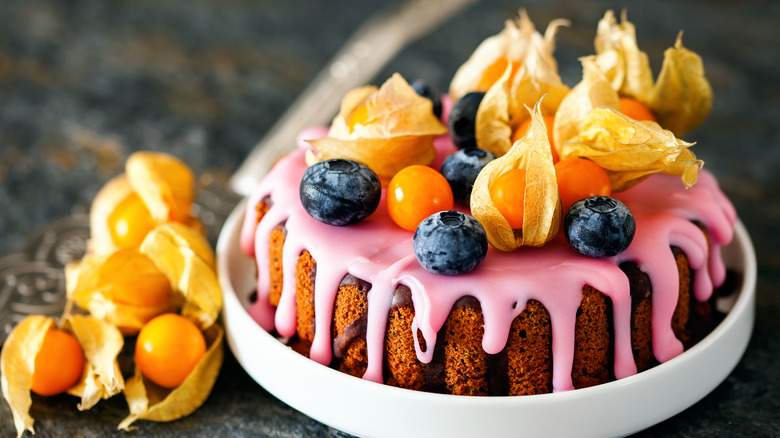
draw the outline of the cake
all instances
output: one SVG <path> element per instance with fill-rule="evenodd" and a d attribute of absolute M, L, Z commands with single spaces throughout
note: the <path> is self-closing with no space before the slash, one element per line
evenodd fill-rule
<path fill-rule="evenodd" d="M 677 153 L 695 166 L 694 184 L 681 184 L 692 176 L 676 161 L 674 170 L 650 172 L 628 182 L 620 171 L 609 173 L 614 185 L 623 184 L 623 190 L 611 195 L 630 209 L 636 224 L 635 236 L 625 251 L 610 257 L 591 258 L 575 252 L 555 224 L 542 244 L 521 246 L 511 251 L 491 247 L 477 268 L 459 275 L 438 275 L 423 268 L 414 253 L 414 233 L 397 226 L 386 209 L 387 188 L 382 189 L 379 205 L 367 218 L 347 226 L 333 226 L 316 219 L 301 204 L 300 183 L 320 147 L 300 140 L 298 149 L 279 160 L 249 198 L 240 238 L 243 253 L 257 261 L 257 294 L 249 312 L 259 325 L 314 361 L 367 380 L 409 389 L 461 395 L 526 395 L 572 390 L 627 377 L 674 358 L 697 340 L 700 329 L 717 318 L 713 306 L 714 290 L 725 282 L 726 272 L 719 249 L 730 242 L 737 217 L 734 208 L 719 188 L 713 175 L 702 169 L 683 142 Z M 431 153 L 419 153 L 436 169 L 445 157 L 457 150 L 449 135 L 421 129 Z M 302 133 L 301 139 L 314 139 L 333 135 L 337 125 L 356 116 L 338 119 L 345 114 L 345 104 L 331 129 L 316 128 Z M 544 129 L 539 102 L 527 139 L 536 140 Z M 579 152 L 568 149 L 555 135 L 560 159 Z M 524 141 L 518 141 L 497 155 L 512 154 Z M 376 172 L 385 187 L 392 173 Z M 451 106 L 445 97 L 443 118 L 446 122 Z M 561 213 L 556 188 L 554 212 Z M 542 159 L 553 169 L 549 151 Z M 457 206 L 457 210 L 470 214 L 469 206 Z M 556 104 L 563 105 L 568 95 L 564 94 Z"/>

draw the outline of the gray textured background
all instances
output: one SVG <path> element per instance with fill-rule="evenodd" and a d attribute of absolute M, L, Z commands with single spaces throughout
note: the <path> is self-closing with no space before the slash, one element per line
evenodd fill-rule
<path fill-rule="evenodd" d="M 275 120 L 363 20 L 391 2 L 341 1 L 337 3 L 278 0 L 65 1 L 7 0 L 0 2 L 0 258 L 21 250 L 29 235 L 52 221 L 88 209 L 92 198 L 107 180 L 121 171 L 126 156 L 139 149 L 168 151 L 184 160 L 199 174 L 223 183 Z M 551 18 L 570 18 L 573 26 L 560 30 L 556 54 L 564 82 L 573 86 L 582 74 L 576 57 L 591 54 L 595 26 L 607 8 L 627 8 L 640 42 L 657 73 L 663 50 L 673 44 L 678 31 L 684 30 L 684 44 L 701 55 L 716 97 L 711 115 L 687 140 L 696 141 L 695 152 L 717 176 L 755 241 L 759 265 L 757 324 L 746 354 L 732 375 L 701 402 L 675 417 L 638 435 L 643 437 L 780 436 L 780 340 L 780 238 L 777 233 L 780 220 L 780 97 L 779 2 L 697 1 L 620 2 L 559 0 L 555 1 L 484 1 L 405 50 L 376 78 L 379 83 L 396 70 L 408 78 L 423 78 L 445 90 L 453 73 L 482 39 L 497 32 L 518 7 L 524 7 L 541 30 Z M 140 422 L 134 436 L 343 436 L 281 404 L 252 381 L 229 355 L 211 398 L 191 417 L 167 424 Z M 32 410 L 38 436 L 104 436 L 112 433 L 127 411 L 121 396 L 101 403 L 88 413 L 77 412 L 74 398 L 36 398 Z M 0 436 L 12 436 L 14 427 L 6 403 L 0 401 Z"/>

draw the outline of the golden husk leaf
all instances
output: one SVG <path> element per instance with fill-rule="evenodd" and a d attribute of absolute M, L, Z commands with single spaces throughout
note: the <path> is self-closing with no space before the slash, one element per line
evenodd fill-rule
<path fill-rule="evenodd" d="M 446 129 L 434 115 L 431 101 L 418 95 L 397 72 L 380 87 L 362 87 L 351 92 L 343 99 L 340 112 L 334 119 L 327 137 L 308 140 L 314 150 L 307 153 L 307 161 L 310 165 L 316 162 L 334 158 L 344 158 L 360 162 L 371 168 L 385 183 L 402 168 L 415 164 L 429 165 L 435 157 L 433 142 L 435 137 L 446 133 Z"/>
<path fill-rule="evenodd" d="M 221 290 L 217 279 L 214 254 L 205 238 L 195 230 L 177 223 L 169 223 L 158 226 L 148 234 L 141 246 L 140 252 L 146 255 L 168 279 L 170 283 L 185 299 L 181 313 L 194 319 L 202 330 L 210 326 L 216 321 L 222 305 Z"/>
<path fill-rule="evenodd" d="M 64 320 L 64 329 L 74 335 L 82 348 L 86 359 L 84 374 L 79 384 L 67 391 L 69 394 L 81 397 L 81 401 L 78 406 L 78 410 L 88 410 L 102 399 L 107 399 L 120 392 L 124 387 L 124 381 L 118 363 L 117 358 L 124 344 L 124 339 L 121 332 L 112 324 L 100 319 L 91 316 L 69 315 Z"/>
<path fill-rule="evenodd" d="M 705 76 L 702 60 L 697 54 L 683 47 L 682 42 L 682 34 L 680 33 L 674 47 L 665 51 L 663 64 L 656 84 L 653 90 L 650 106 L 659 122 L 664 127 L 679 136 L 686 134 L 700 124 L 708 115 L 712 105 L 712 89 Z"/>
<path fill-rule="evenodd" d="M 161 422 L 172 421 L 181 418 L 190 414 L 203 404 L 208 397 L 216 381 L 223 359 L 223 329 L 216 323 L 203 332 L 208 347 L 206 352 L 193 370 L 180 386 L 171 390 L 163 388 L 144 378 L 137 366 L 134 376 L 127 381 L 124 392 L 131 413 L 119 425 L 118 429 L 129 430 L 132 423 L 139 419 Z"/>
<path fill-rule="evenodd" d="M 171 221 L 185 222 L 189 219 L 191 206 L 194 199 L 194 175 L 187 165 L 173 156 L 163 153 L 141 151 L 133 153 L 126 161 L 126 175 L 135 192 L 139 194 L 155 220 L 159 223 Z"/>
<path fill-rule="evenodd" d="M 636 37 L 635 25 L 627 20 L 627 14 L 625 10 L 622 12 L 621 23 L 617 23 L 614 13 L 610 9 L 598 24 L 595 44 L 597 62 L 601 70 L 610 81 L 614 90 L 620 95 L 632 98 L 644 104 L 649 106 L 653 85 L 652 73 L 647 55 L 639 49 Z"/>
<path fill-rule="evenodd" d="M 68 298 L 80 307 L 89 311 L 91 315 L 99 319 L 103 319 L 118 327 L 125 334 L 133 334 L 138 332 L 144 324 L 156 316 L 171 311 L 177 304 L 169 279 L 155 264 L 151 258 L 135 249 L 125 249 L 106 255 L 88 255 L 79 262 L 68 266 L 66 270 L 66 282 Z"/>
<path fill-rule="evenodd" d="M 712 100 L 712 90 L 704 74 L 702 62 L 699 56 L 683 47 L 679 34 L 674 47 L 665 51 L 662 69 L 655 85 L 647 55 L 638 48 L 634 24 L 627 21 L 625 10 L 618 25 L 612 11 L 608 11 L 599 23 L 595 43 L 596 55 L 582 58 L 583 79 L 561 103 L 555 118 L 554 135 L 556 148 L 579 133 L 591 109 L 603 106 L 619 109 L 619 97 L 630 97 L 647 106 L 656 117 L 660 125 L 679 138 L 700 124 L 710 111 Z"/>
<path fill-rule="evenodd" d="M 688 188 L 696 183 L 697 175 L 703 164 L 688 149 L 692 144 L 676 138 L 672 132 L 664 129 L 654 122 L 635 121 L 610 108 L 597 108 L 590 112 L 585 122 L 581 133 L 562 145 L 559 151 L 561 159 L 573 157 L 585 157 L 593 161 L 606 170 L 609 176 L 613 192 L 622 191 L 638 183 L 651 174 L 660 172 L 675 175 L 681 175 L 683 184 Z"/>
<path fill-rule="evenodd" d="M 562 157 L 561 153 L 562 145 L 567 141 L 578 134 L 582 130 L 582 126 L 588 115 L 596 107 L 608 107 L 619 110 L 619 99 L 611 84 L 599 67 L 594 56 L 580 58 L 583 69 L 583 78 L 562 101 L 555 116 L 554 129 L 554 143 L 559 156 Z"/>
<path fill-rule="evenodd" d="M 88 252 L 96 254 L 107 254 L 115 251 L 119 248 L 119 244 L 115 243 L 110 230 L 109 218 L 121 202 L 134 193 L 134 191 L 126 175 L 122 174 L 108 181 L 101 189 L 94 198 L 90 211 L 90 236 Z"/>
<path fill-rule="evenodd" d="M 538 85 L 530 82 L 513 86 L 512 91 L 521 90 L 529 85 L 534 89 L 541 88 L 541 92 L 535 99 L 530 96 L 520 104 L 534 105 L 542 94 L 555 94 L 545 90 L 547 83 L 557 87 L 563 86 L 557 74 L 557 64 L 552 54 L 555 47 L 555 36 L 559 27 L 568 25 L 570 21 L 563 19 L 550 21 L 543 37 L 535 28 L 525 10 L 520 10 L 518 19 L 507 20 L 501 32 L 484 40 L 476 49 L 469 58 L 456 72 L 450 85 L 449 94 L 453 102 L 471 91 L 485 91 L 478 88 L 487 70 L 504 58 L 508 65 L 519 64 L 521 70 L 525 67 L 526 73 L 520 73 L 518 77 L 525 77 L 532 81 L 538 81 Z M 553 99 L 547 104 L 552 105 Z"/>
<path fill-rule="evenodd" d="M 553 239 L 560 228 L 562 212 L 550 146 L 540 108 L 541 104 L 537 103 L 532 112 L 532 121 L 525 137 L 515 143 L 505 155 L 490 162 L 482 170 L 475 181 L 470 200 L 471 213 L 484 226 L 489 243 L 501 251 L 510 251 L 523 246 L 539 247 Z M 490 187 L 495 179 L 508 170 L 517 168 L 524 169 L 526 173 L 523 225 L 522 230 L 513 230 L 507 220 L 501 214 L 492 201 L 490 194 Z"/>
<path fill-rule="evenodd" d="M 102 187 L 93 201 L 90 212 L 90 237 L 88 254 L 108 254 L 128 246 L 115 241 L 111 229 L 111 217 L 131 196 L 138 196 L 148 210 L 153 222 L 149 227 L 172 221 L 180 222 L 199 230 L 204 228 L 198 219 L 190 215 L 191 207 L 194 197 L 194 176 L 191 170 L 181 161 L 167 154 L 141 151 L 133 154 L 127 159 L 126 172 L 112 179 Z"/>
<path fill-rule="evenodd" d="M 34 434 L 33 424 L 34 420 L 29 414 L 29 410 L 32 403 L 31 392 L 35 358 L 41 348 L 46 332 L 56 324 L 53 318 L 41 315 L 29 315 L 15 326 L 13 330 L 6 339 L 0 354 L 0 381 L 2 388 L 2 392 L 11 409 L 18 438 L 27 430 Z"/>

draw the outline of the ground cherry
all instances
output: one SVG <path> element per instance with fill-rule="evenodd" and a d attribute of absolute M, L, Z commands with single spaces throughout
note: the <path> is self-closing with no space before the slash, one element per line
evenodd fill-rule
<path fill-rule="evenodd" d="M 31 391 L 40 395 L 47 396 L 59 394 L 74 386 L 81 378 L 85 362 L 82 348 L 73 335 L 57 329 L 50 329 L 45 334 L 41 348 L 35 357 Z"/>
<path fill-rule="evenodd" d="M 452 190 L 445 177 L 431 167 L 420 165 L 412 165 L 401 170 L 392 178 L 387 188 L 386 201 L 388 213 L 394 222 L 403 229 L 413 232 L 423 220 L 432 214 L 441 211 L 452 210 L 454 201 Z"/>
<path fill-rule="evenodd" d="M 493 181 L 489 191 L 491 199 L 501 215 L 507 220 L 513 229 L 521 229 L 523 226 L 524 202 L 526 182 L 526 171 L 523 169 L 512 169 L 505 172 Z"/>
<path fill-rule="evenodd" d="M 155 225 L 150 213 L 148 209 L 141 199 L 136 193 L 132 193 L 119 203 L 112 213 L 109 215 L 108 222 L 109 228 L 113 241 L 119 246 L 123 248 L 139 247 L 148 233 Z"/>
<path fill-rule="evenodd" d="M 203 334 L 191 321 L 177 314 L 163 314 L 149 321 L 140 331 L 137 339 L 135 353 L 135 362 L 145 376 L 156 384 L 166 388 L 174 388 L 180 385 L 192 371 L 206 352 L 206 344 Z"/>
<path fill-rule="evenodd" d="M 475 88 L 474 91 L 478 91 L 485 92 L 489 90 L 495 82 L 497 82 L 506 71 L 509 61 L 507 57 L 500 57 L 492 64 L 486 68 Z M 509 81 L 511 82 L 511 80 L 522 64 L 520 61 L 511 61 L 511 69 Z"/>
<path fill-rule="evenodd" d="M 623 97 L 619 99 L 620 105 L 620 111 L 625 115 L 637 121 L 656 121 L 656 119 L 652 112 L 643 104 L 635 99 Z"/>
<path fill-rule="evenodd" d="M 554 115 L 543 115 L 544 122 L 546 126 L 548 139 L 551 147 L 551 151 L 553 159 L 553 163 L 559 162 L 559 157 L 556 151 L 553 139 L 553 135 Z M 532 120 L 533 119 L 529 117 L 520 124 L 514 132 L 512 140 L 513 144 L 525 136 Z"/>
<path fill-rule="evenodd" d="M 562 206 L 565 212 L 574 203 L 579 200 L 593 196 L 611 196 L 611 186 L 609 178 L 606 172 L 602 167 L 590 160 L 583 158 L 570 158 L 562 160 L 555 164 L 556 177 L 560 196 L 562 202 Z"/>

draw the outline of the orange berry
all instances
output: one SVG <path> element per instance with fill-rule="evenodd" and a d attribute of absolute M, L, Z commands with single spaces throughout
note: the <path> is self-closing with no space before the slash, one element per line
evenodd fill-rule
<path fill-rule="evenodd" d="M 412 165 L 401 170 L 392 178 L 387 188 L 386 197 L 387 210 L 393 221 L 402 228 L 409 231 L 414 231 L 423 220 L 432 214 L 441 211 L 452 210 L 454 202 L 452 190 L 447 180 L 439 172 L 427 166 L 419 165 Z"/>
<path fill-rule="evenodd" d="M 556 151 L 553 139 L 554 115 L 543 115 L 544 122 L 546 126 L 548 139 L 551 147 L 551 151 L 553 159 L 553 163 L 559 162 L 559 157 Z M 520 124 L 514 132 L 512 139 L 513 144 L 525 136 L 532 120 L 530 116 Z"/>
<path fill-rule="evenodd" d="M 150 230 L 154 228 L 155 224 L 148 209 L 141 199 L 136 193 L 132 193 L 119 203 L 112 213 L 109 215 L 108 222 L 109 228 L 113 241 L 120 247 L 124 248 L 139 247 Z"/>
<path fill-rule="evenodd" d="M 570 158 L 562 160 L 555 164 L 555 169 L 558 188 L 564 212 L 574 203 L 578 200 L 593 196 L 611 196 L 611 184 L 608 176 L 605 170 L 597 164 L 590 160 L 583 158 Z"/>
<path fill-rule="evenodd" d="M 59 394 L 74 386 L 82 376 L 85 361 L 83 351 L 80 345 L 73 335 L 57 329 L 49 329 L 45 335 L 41 348 L 35 357 L 31 391 L 40 395 L 47 396 Z"/>
<path fill-rule="evenodd" d="M 505 72 L 510 61 L 505 57 L 500 57 L 492 64 L 486 68 L 475 88 L 474 91 L 487 92 L 494 83 L 498 81 Z M 523 63 L 519 61 L 511 61 L 512 67 L 511 65 L 510 81 Z"/>
<path fill-rule="evenodd" d="M 180 385 L 193 370 L 205 353 L 206 347 L 204 336 L 198 327 L 186 318 L 176 314 L 163 314 L 149 321 L 140 331 L 137 339 L 135 353 L 135 362 L 145 376 L 156 384 L 166 388 L 174 388 Z"/>
<path fill-rule="evenodd" d="M 511 169 L 502 174 L 494 180 L 489 190 L 491 199 L 503 217 L 506 218 L 510 225 L 514 229 L 521 229 L 523 226 L 524 201 L 526 182 L 526 171 L 523 169 Z"/>
<path fill-rule="evenodd" d="M 619 99 L 620 105 L 620 111 L 625 115 L 637 121 L 656 121 L 656 119 L 652 112 L 643 104 L 636 100 L 631 98 L 623 97 Z"/>

